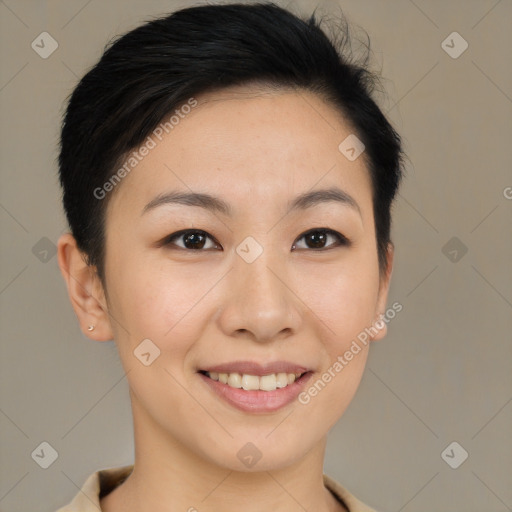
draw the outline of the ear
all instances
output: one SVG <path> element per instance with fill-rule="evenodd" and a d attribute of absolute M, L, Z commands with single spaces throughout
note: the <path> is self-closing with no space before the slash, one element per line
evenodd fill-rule
<path fill-rule="evenodd" d="M 371 341 L 377 341 L 383 339 L 387 333 L 387 324 L 385 321 L 381 320 L 386 309 L 387 300 L 390 284 L 393 267 L 394 253 L 394 246 L 392 242 L 389 242 L 386 253 L 387 265 L 386 271 L 380 278 L 379 292 L 376 307 L 376 317 L 374 321 L 374 327 L 378 330 L 377 334 L 371 334 Z"/>
<path fill-rule="evenodd" d="M 107 341 L 113 338 L 104 289 L 95 267 L 87 265 L 85 255 L 78 249 L 76 241 L 70 233 L 65 233 L 59 237 L 57 249 L 59 267 L 66 283 L 70 300 L 83 332 L 89 338 L 98 341 Z M 88 326 L 94 326 L 93 330 L 88 330 Z"/>

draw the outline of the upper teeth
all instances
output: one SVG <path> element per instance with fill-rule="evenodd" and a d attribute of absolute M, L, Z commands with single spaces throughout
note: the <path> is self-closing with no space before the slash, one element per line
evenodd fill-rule
<path fill-rule="evenodd" d="M 281 373 L 266 375 L 261 377 L 248 374 L 230 373 L 205 372 L 212 380 L 217 380 L 234 388 L 242 388 L 245 390 L 259 390 L 272 391 L 278 388 L 283 388 L 292 383 L 301 376 L 301 373 Z"/>

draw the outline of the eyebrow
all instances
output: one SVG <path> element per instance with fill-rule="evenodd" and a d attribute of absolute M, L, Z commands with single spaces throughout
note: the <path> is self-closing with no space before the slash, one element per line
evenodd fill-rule
<path fill-rule="evenodd" d="M 142 215 L 151 210 L 163 205 L 172 204 L 178 204 L 199 207 L 213 212 L 217 212 L 230 217 L 233 217 L 233 211 L 230 205 L 220 198 L 204 193 L 172 191 L 157 196 L 147 204 L 142 211 Z M 336 187 L 332 187 L 325 189 L 320 189 L 304 193 L 293 199 L 289 205 L 287 213 L 298 210 L 305 210 L 322 203 L 335 202 L 349 207 L 356 211 L 361 217 L 361 210 L 355 199 L 348 193 Z"/>

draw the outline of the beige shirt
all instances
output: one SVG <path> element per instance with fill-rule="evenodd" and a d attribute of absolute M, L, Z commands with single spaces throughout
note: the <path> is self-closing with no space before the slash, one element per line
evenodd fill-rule
<path fill-rule="evenodd" d="M 68 505 L 57 510 L 57 512 L 101 512 L 100 503 L 100 499 L 110 493 L 128 477 L 133 469 L 133 465 L 102 469 L 92 474 L 88 477 L 80 491 Z M 325 486 L 349 512 L 376 512 L 375 510 L 367 506 L 356 498 L 348 491 L 330 477 L 324 474 L 323 477 Z"/>

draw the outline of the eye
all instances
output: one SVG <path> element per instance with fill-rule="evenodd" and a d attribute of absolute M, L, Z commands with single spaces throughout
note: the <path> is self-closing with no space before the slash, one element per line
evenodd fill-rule
<path fill-rule="evenodd" d="M 212 237 L 202 230 L 185 230 L 170 235 L 165 238 L 162 245 L 174 245 L 183 249 L 194 250 L 211 249 L 216 247 L 220 247 L 218 243 Z M 211 246 L 207 247 L 207 241 L 208 239 L 214 243 L 213 247 Z M 183 245 L 176 244 L 174 240 L 183 240 Z"/>
<path fill-rule="evenodd" d="M 163 240 L 162 245 L 167 246 L 173 245 L 181 249 L 197 251 L 210 249 L 221 248 L 220 244 L 217 243 L 214 238 L 204 231 L 200 230 L 183 230 L 170 235 Z M 300 247 L 296 241 L 292 247 L 292 251 L 298 248 L 302 249 L 325 250 L 331 248 L 341 246 L 349 246 L 350 242 L 345 236 L 333 230 L 325 228 L 316 228 L 303 234 L 297 241 L 305 239 L 306 247 Z M 327 244 L 329 238 L 334 239 L 334 243 Z M 181 241 L 182 245 L 175 242 Z M 211 242 L 208 247 L 208 240 Z"/>
<path fill-rule="evenodd" d="M 316 228 L 303 234 L 298 240 L 305 239 L 306 243 L 311 245 L 305 247 L 306 249 L 323 250 L 340 246 L 350 246 L 350 241 L 345 236 L 333 230 L 325 228 Z M 335 243 L 326 246 L 326 243 L 329 238 L 334 238 Z M 296 249 L 298 245 L 297 242 L 293 244 L 292 249 Z"/>

